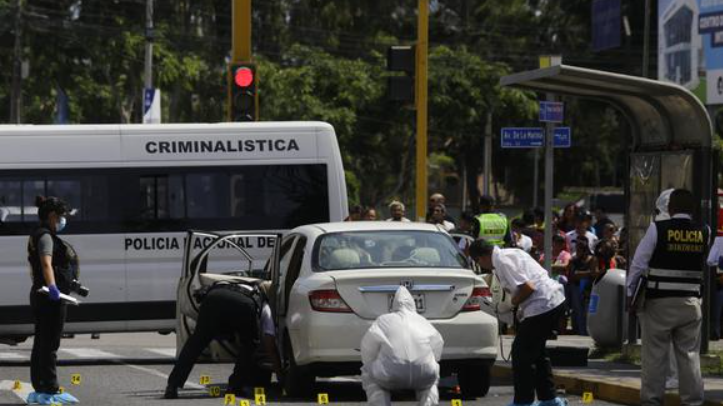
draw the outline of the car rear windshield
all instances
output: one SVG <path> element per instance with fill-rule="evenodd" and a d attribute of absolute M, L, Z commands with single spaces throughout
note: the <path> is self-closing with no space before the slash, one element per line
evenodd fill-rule
<path fill-rule="evenodd" d="M 320 238 L 317 242 L 314 257 L 314 270 L 321 271 L 359 269 L 388 268 L 468 268 L 468 263 L 455 244 L 450 236 L 437 232 L 413 231 L 366 231 L 362 232 L 347 232 L 328 234 Z"/>

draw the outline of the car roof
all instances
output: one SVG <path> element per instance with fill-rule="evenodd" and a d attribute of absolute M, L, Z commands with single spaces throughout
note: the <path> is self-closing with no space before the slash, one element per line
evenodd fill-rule
<path fill-rule="evenodd" d="M 381 221 L 360 221 L 350 222 L 345 222 L 321 223 L 299 227 L 296 231 L 312 228 L 326 233 L 364 231 L 376 231 L 397 230 L 443 232 L 438 226 L 432 224 L 417 222 L 403 222 Z"/>

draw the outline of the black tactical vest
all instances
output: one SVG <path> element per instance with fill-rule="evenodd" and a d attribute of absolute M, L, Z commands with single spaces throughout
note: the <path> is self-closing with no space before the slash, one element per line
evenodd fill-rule
<path fill-rule="evenodd" d="M 61 292 L 66 294 L 70 294 L 70 285 L 72 281 L 77 279 L 79 271 L 78 258 L 72 246 L 61 239 L 47 228 L 39 226 L 29 238 L 27 247 L 28 259 L 32 273 L 33 291 L 37 290 L 46 285 L 42 270 L 39 254 L 37 250 L 38 243 L 41 237 L 46 234 L 50 235 L 53 241 L 52 263 L 56 285 Z"/>
<path fill-rule="evenodd" d="M 649 262 L 646 290 L 646 298 L 679 297 L 701 297 L 705 256 L 708 248 L 709 234 L 708 229 L 688 219 L 682 218 L 673 218 L 656 222 L 657 234 L 657 240 L 656 247 Z"/>

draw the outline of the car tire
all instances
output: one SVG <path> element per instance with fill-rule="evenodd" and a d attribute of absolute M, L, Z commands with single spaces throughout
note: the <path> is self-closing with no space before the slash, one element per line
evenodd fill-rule
<path fill-rule="evenodd" d="M 312 396 L 316 378 L 309 367 L 301 366 L 296 365 L 296 364 L 288 335 L 285 336 L 284 355 L 286 370 L 284 380 L 284 388 L 288 396 L 304 398 Z"/>
<path fill-rule="evenodd" d="M 489 391 L 491 383 L 491 365 L 475 365 L 473 366 L 463 366 L 458 370 L 457 375 L 458 382 L 462 394 L 465 398 L 480 397 L 486 396 Z"/>

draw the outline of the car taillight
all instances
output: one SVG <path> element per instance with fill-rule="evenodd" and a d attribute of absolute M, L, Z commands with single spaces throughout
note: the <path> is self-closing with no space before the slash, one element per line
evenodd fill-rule
<path fill-rule="evenodd" d="M 351 308 L 347 305 L 336 290 L 317 290 L 309 293 L 310 304 L 315 311 L 324 312 L 350 313 L 352 312 Z"/>
<path fill-rule="evenodd" d="M 486 287 L 477 287 L 473 289 L 473 290 L 471 295 L 463 307 L 461 311 L 474 311 L 481 310 L 481 306 L 483 301 L 485 297 L 491 297 L 492 295 L 490 290 Z"/>

